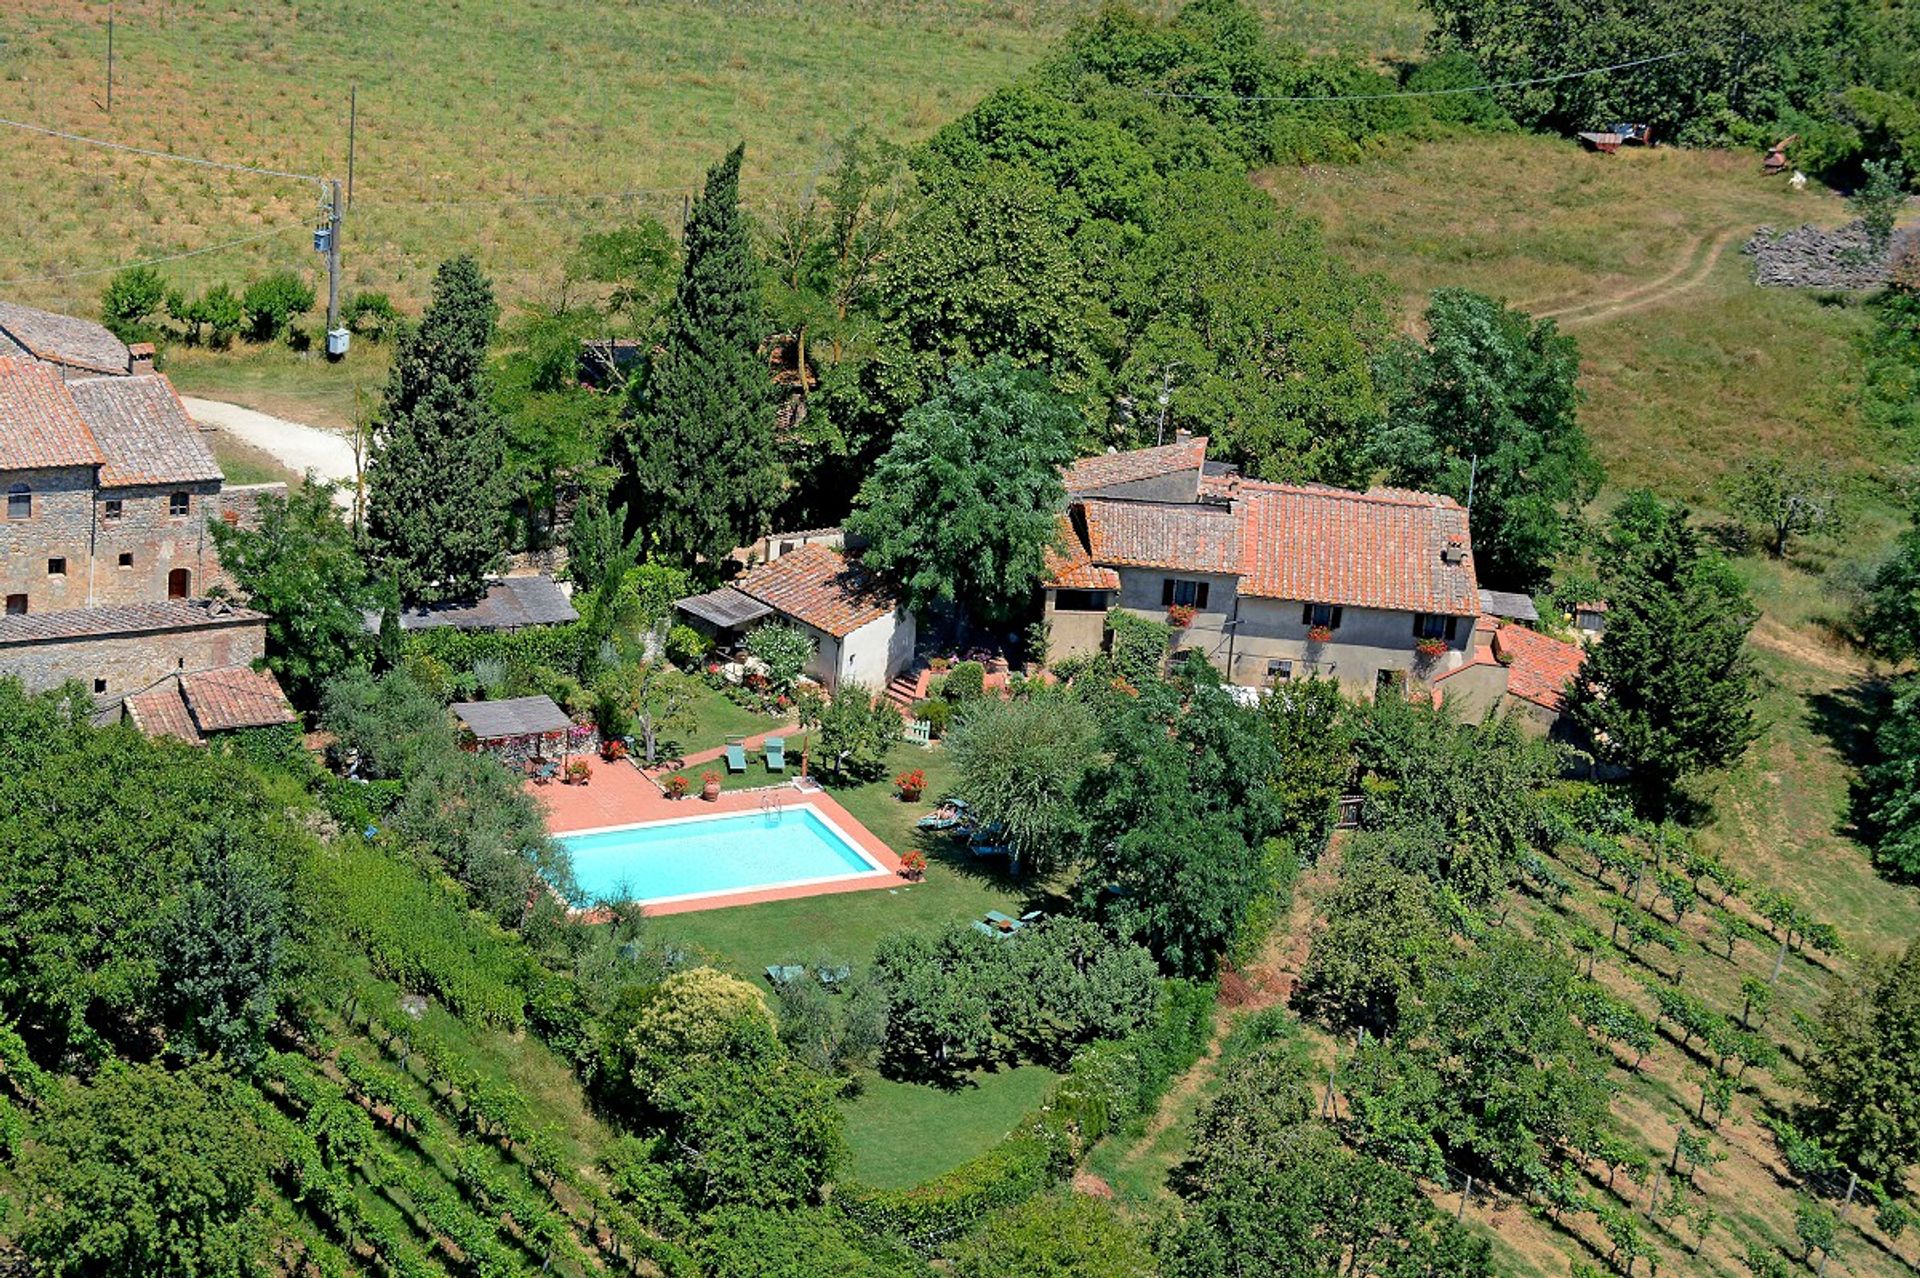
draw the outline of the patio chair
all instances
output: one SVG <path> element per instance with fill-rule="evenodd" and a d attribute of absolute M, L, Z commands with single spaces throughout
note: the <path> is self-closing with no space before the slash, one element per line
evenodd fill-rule
<path fill-rule="evenodd" d="M 765 739 L 763 749 L 768 770 L 772 772 L 785 772 L 784 738 L 770 736 Z"/>
<path fill-rule="evenodd" d="M 537 784 L 544 784 L 550 782 L 558 773 L 559 763 L 555 760 L 535 757 L 529 760 L 529 765 L 532 778 Z"/>
<path fill-rule="evenodd" d="M 742 773 L 747 770 L 747 765 L 744 742 L 744 738 L 733 738 L 726 743 L 725 752 L 726 761 L 729 772 Z"/>

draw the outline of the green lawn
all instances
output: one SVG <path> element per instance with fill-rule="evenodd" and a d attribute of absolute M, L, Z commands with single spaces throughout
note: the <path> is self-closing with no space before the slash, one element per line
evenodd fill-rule
<path fill-rule="evenodd" d="M 862 1183 L 881 1188 L 899 1188 L 919 1183 L 989 1149 L 1015 1127 L 1023 1115 L 1037 1108 L 1060 1076 L 1041 1065 L 1024 1065 L 1015 1068 L 971 1075 L 953 1090 L 869 1077 L 861 1094 L 847 1102 L 848 1136 L 853 1152 L 853 1175 Z"/>

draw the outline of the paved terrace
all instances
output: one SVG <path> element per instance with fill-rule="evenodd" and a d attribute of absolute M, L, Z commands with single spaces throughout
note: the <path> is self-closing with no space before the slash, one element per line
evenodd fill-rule
<path fill-rule="evenodd" d="M 788 783 L 762 789 L 726 791 L 710 802 L 694 796 L 672 800 L 640 769 L 627 761 L 611 762 L 592 756 L 590 783 L 583 785 L 526 782 L 526 788 L 542 804 L 549 832 L 556 834 L 719 813 L 759 811 L 769 792 L 777 795 L 783 806 L 810 805 L 840 828 L 880 866 L 898 875 L 900 858 L 824 791 L 799 792 Z M 757 889 L 645 907 L 646 915 L 660 915 L 899 886 L 899 879 L 861 877 L 782 888 Z M 719 756 L 722 750 L 689 755 L 684 766 L 696 766 Z M 760 738 L 749 738 L 749 756 L 756 759 Z M 796 770 L 798 755 L 789 756 Z"/>

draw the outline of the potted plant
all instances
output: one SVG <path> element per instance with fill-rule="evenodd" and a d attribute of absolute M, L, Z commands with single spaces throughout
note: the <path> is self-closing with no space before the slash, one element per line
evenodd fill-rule
<path fill-rule="evenodd" d="M 721 774 L 711 770 L 702 773 L 702 798 L 708 801 L 716 801 L 720 793 L 721 783 Z"/>
<path fill-rule="evenodd" d="M 1423 638 L 1415 646 L 1416 653 L 1423 661 L 1433 661 L 1444 655 L 1450 648 L 1445 638 Z"/>
<path fill-rule="evenodd" d="M 602 741 L 601 748 L 601 754 L 604 759 L 610 762 L 616 762 L 628 757 L 629 751 L 625 742 L 617 738 L 607 738 Z"/>
<path fill-rule="evenodd" d="M 589 762 L 583 758 L 576 758 L 568 762 L 565 771 L 565 779 L 568 784 L 582 785 L 587 784 L 590 778 L 591 770 Z"/>
<path fill-rule="evenodd" d="M 664 787 L 668 797 L 675 799 L 684 798 L 690 787 L 690 783 L 684 775 L 674 774 L 666 778 Z"/>
<path fill-rule="evenodd" d="M 1168 623 L 1178 629 L 1186 629 L 1191 627 L 1197 615 L 1197 609 L 1190 605 L 1173 605 L 1168 609 L 1167 618 Z"/>
<path fill-rule="evenodd" d="M 1308 644 L 1323 645 L 1331 641 L 1333 634 L 1332 627 L 1317 625 L 1309 628 L 1307 635 Z"/>
<path fill-rule="evenodd" d="M 925 788 L 924 770 L 916 768 L 896 776 L 893 783 L 899 788 L 901 801 L 911 803 L 919 801 Z"/>
<path fill-rule="evenodd" d="M 900 875 L 909 881 L 918 882 L 924 879 L 928 863 L 925 852 L 913 848 L 900 857 Z"/>

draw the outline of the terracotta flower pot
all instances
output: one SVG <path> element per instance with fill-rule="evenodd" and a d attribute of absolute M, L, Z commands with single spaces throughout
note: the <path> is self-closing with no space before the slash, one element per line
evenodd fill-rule
<path fill-rule="evenodd" d="M 707 801 L 717 801 L 721 788 L 719 781 L 708 781 L 703 784 L 701 792 L 702 798 Z"/>

